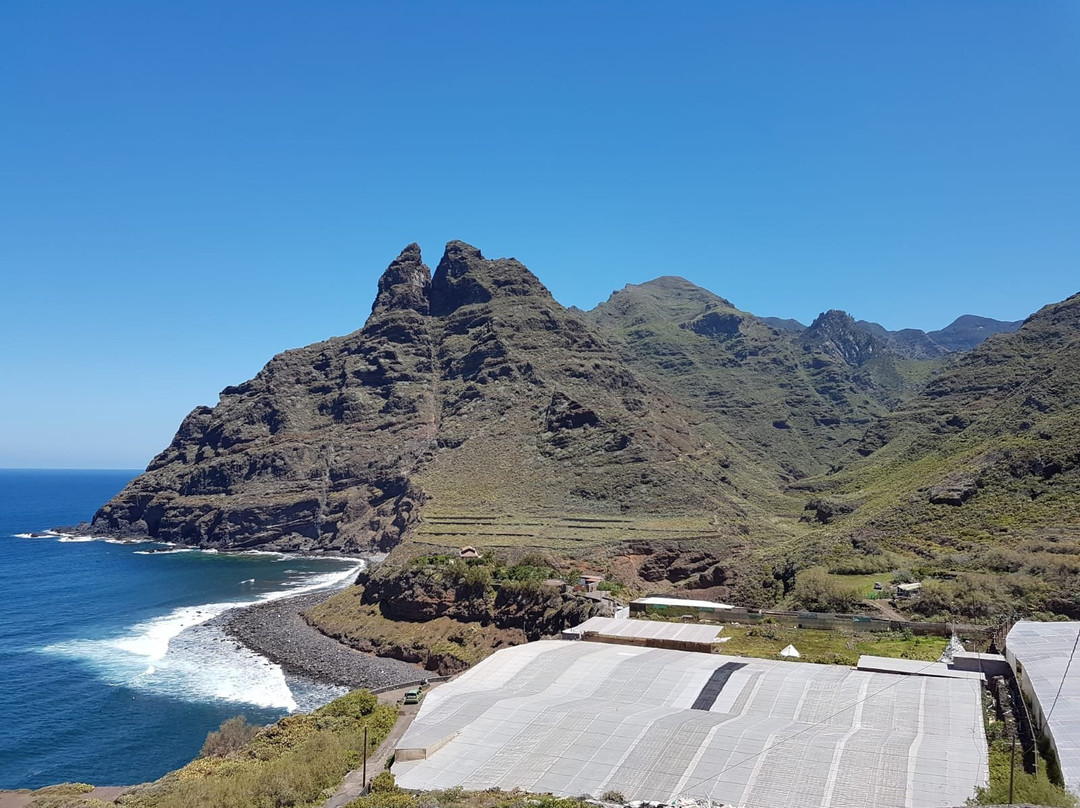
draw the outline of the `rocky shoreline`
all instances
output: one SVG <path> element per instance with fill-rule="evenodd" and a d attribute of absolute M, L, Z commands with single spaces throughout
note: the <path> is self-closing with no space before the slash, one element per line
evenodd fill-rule
<path fill-rule="evenodd" d="M 227 612 L 219 618 L 226 633 L 247 647 L 279 665 L 288 673 L 319 682 L 355 688 L 384 688 L 403 685 L 421 680 L 433 674 L 413 664 L 359 652 L 321 633 L 306 622 L 301 613 L 330 597 L 334 591 L 319 591 L 291 598 L 260 603 Z"/>

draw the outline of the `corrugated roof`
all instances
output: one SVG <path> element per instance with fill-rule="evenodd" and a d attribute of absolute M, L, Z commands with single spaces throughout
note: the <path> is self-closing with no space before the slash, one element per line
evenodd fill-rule
<path fill-rule="evenodd" d="M 708 644 L 714 642 L 721 630 L 718 626 L 694 624 L 672 623 L 652 620 L 620 619 L 601 617 L 593 617 L 576 627 L 565 630 L 562 634 L 582 634 L 594 632 L 602 636 L 628 638 L 657 639 Z"/>
<path fill-rule="evenodd" d="M 742 806 L 818 806 L 892 808 L 962 805 L 988 777 L 979 683 L 969 680 L 878 674 L 837 666 L 750 659 L 596 643 L 547 641 L 501 650 L 452 681 L 431 692 L 398 746 L 393 772 L 405 789 L 517 788 L 566 796 L 620 791 L 628 799 L 668 801 L 679 795 Z"/>
<path fill-rule="evenodd" d="M 1080 793 L 1080 650 L 1069 666 L 1069 660 L 1080 633 L 1080 622 L 1062 622 L 1046 623 L 1022 621 L 1015 624 L 1006 638 L 1007 656 L 1022 663 L 1024 674 L 1031 684 L 1040 707 L 1036 714 L 1049 715 L 1049 731 L 1054 740 L 1066 785 L 1076 793 Z"/>

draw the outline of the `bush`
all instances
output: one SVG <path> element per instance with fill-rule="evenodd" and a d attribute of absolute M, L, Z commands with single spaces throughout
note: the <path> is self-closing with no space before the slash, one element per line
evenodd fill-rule
<path fill-rule="evenodd" d="M 798 574 L 792 593 L 792 599 L 798 607 L 808 611 L 827 612 L 847 612 L 854 608 L 861 600 L 860 591 L 844 585 L 832 578 L 821 568 L 810 568 Z"/>
<path fill-rule="evenodd" d="M 331 716 L 348 716 L 352 717 L 370 715 L 374 710 L 378 702 L 377 697 L 366 689 L 359 689 L 350 692 L 327 705 L 322 710 L 323 714 Z"/>
<path fill-rule="evenodd" d="M 208 734 L 200 751 L 200 757 L 226 757 L 243 749 L 251 742 L 258 730 L 257 726 L 249 724 L 244 716 L 235 716 L 224 721 L 216 731 L 212 731 Z"/>
<path fill-rule="evenodd" d="M 829 573 L 843 575 L 856 575 L 880 573 L 889 571 L 892 567 L 892 558 L 882 555 L 875 556 L 864 556 L 851 558 L 833 565 L 829 568 Z"/>
<path fill-rule="evenodd" d="M 621 804 L 625 803 L 625 798 L 622 792 L 612 790 L 606 792 L 601 796 L 601 800 L 605 802 L 617 803 Z"/>
<path fill-rule="evenodd" d="M 459 559 L 455 559 L 447 568 L 448 575 L 455 585 L 477 594 L 482 594 L 492 583 L 491 569 L 486 566 L 470 565 Z"/>
<path fill-rule="evenodd" d="M 1041 765 L 1035 775 L 1026 773 L 1020 764 L 1020 753 L 1017 749 L 1017 763 L 1014 775 L 1014 785 L 1013 802 L 1043 806 L 1054 806 L 1058 808 L 1077 808 L 1078 802 L 1076 797 L 1052 782 L 1048 777 L 1045 765 Z M 978 789 L 975 798 L 968 802 L 973 805 L 1005 805 L 1009 799 L 1010 749 L 1008 742 L 994 742 L 990 750 L 990 783 L 987 787 Z"/>
<path fill-rule="evenodd" d="M 400 791 L 396 784 L 395 776 L 390 772 L 384 770 L 375 776 L 370 783 L 370 789 L 372 793 L 392 793 Z"/>

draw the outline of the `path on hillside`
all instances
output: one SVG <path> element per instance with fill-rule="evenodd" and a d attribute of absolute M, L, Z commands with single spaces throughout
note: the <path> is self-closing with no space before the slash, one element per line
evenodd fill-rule
<path fill-rule="evenodd" d="M 368 757 L 367 772 L 369 781 L 383 769 L 403 735 L 411 724 L 422 704 L 412 705 L 400 705 L 406 690 L 401 689 L 380 694 L 378 699 L 384 703 L 392 704 L 399 703 L 398 719 L 390 733 L 373 753 Z M 348 773 L 335 793 L 323 804 L 322 808 L 341 808 L 351 801 L 362 795 L 365 785 L 363 781 L 363 769 L 359 768 Z M 440 683 L 433 683 L 424 693 L 428 694 Z"/>
<path fill-rule="evenodd" d="M 26 790 L 18 791 L 5 790 L 0 792 L 0 808 L 25 808 L 35 799 L 44 797 L 44 795 L 34 793 Z M 113 803 L 122 795 L 131 790 L 131 786 L 116 786 L 112 787 L 95 787 L 91 791 L 71 796 L 73 800 L 77 798 L 99 800 L 106 803 Z"/>
<path fill-rule="evenodd" d="M 881 613 L 885 618 L 889 620 L 906 622 L 910 619 L 899 612 L 886 601 L 868 599 L 863 601 Z"/>

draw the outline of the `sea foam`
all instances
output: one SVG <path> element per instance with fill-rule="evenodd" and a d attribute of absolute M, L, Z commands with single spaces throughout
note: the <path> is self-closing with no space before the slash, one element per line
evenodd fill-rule
<path fill-rule="evenodd" d="M 245 703 L 261 707 L 294 711 L 298 709 L 298 694 L 302 703 L 310 701 L 312 693 L 295 694 L 280 667 L 233 640 L 215 619 L 231 609 L 320 590 L 341 588 L 364 566 L 363 560 L 351 559 L 354 563 L 350 568 L 329 573 L 303 574 L 296 583 L 279 590 L 262 594 L 256 600 L 220 602 L 177 608 L 164 615 L 134 624 L 123 635 L 99 639 L 80 639 L 53 644 L 44 648 L 43 652 L 75 659 L 87 665 L 110 684 L 192 702 L 221 701 Z"/>

